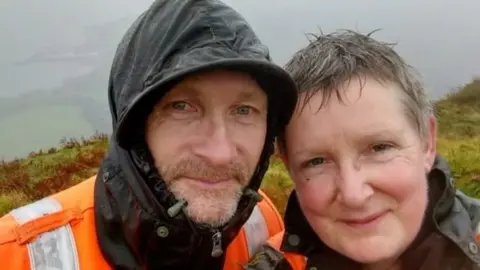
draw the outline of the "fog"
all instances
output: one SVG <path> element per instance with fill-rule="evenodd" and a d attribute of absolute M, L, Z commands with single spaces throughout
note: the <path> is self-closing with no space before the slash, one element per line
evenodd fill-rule
<path fill-rule="evenodd" d="M 49 93 L 63 93 L 64 97 L 83 95 L 86 103 L 95 105 L 79 105 L 83 111 L 97 110 L 102 123 L 86 122 L 96 130 L 109 128 L 109 119 L 106 100 L 106 86 L 108 71 L 117 43 L 128 26 L 153 1 L 139 0 L 135 1 L 119 0 L 86 0 L 82 1 L 60 0 L 28 1 L 28 6 L 23 5 L 23 1 L 3 0 L 0 11 L 0 82 L 0 105 L 9 104 L 8 110 L 0 108 L 0 131 L 7 129 L 14 135 L 16 126 L 1 120 L 17 115 L 21 104 L 30 99 L 26 107 L 60 105 L 48 99 Z M 480 75 L 480 24 L 478 17 L 480 2 L 471 0 L 456 1 L 338 1 L 300 0 L 296 1 L 278 0 L 228 0 L 227 2 L 240 12 L 251 24 L 264 43 L 268 45 L 275 61 L 282 66 L 294 52 L 307 44 L 305 33 L 329 32 L 338 29 L 352 29 L 366 33 L 381 28 L 373 37 L 386 41 L 398 43 L 397 51 L 422 74 L 431 98 L 437 98 L 452 88 L 467 82 L 475 75 Z M 0 158 L 28 154 L 28 149 L 15 138 L 7 137 L 0 132 Z M 46 147 L 56 143 L 63 136 L 81 136 L 90 134 L 93 129 L 83 129 L 66 134 L 53 133 L 45 135 L 48 139 L 34 143 L 27 147 Z M 35 122 L 54 121 L 58 125 L 71 125 L 71 119 L 41 119 L 40 113 Z M 37 139 L 33 133 L 22 136 L 23 140 Z M 35 99 L 45 93 L 41 102 L 37 104 Z M 17 132 L 29 132 L 24 127 Z M 31 128 L 38 130 L 41 125 Z"/>

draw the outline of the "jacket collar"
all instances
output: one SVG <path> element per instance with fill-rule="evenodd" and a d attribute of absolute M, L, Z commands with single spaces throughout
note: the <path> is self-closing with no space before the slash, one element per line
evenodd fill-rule
<path fill-rule="evenodd" d="M 209 269 L 220 269 L 223 262 L 223 257 L 213 258 L 211 254 L 214 246 L 213 236 L 215 232 L 210 229 L 201 228 L 192 223 L 182 212 L 173 218 L 168 215 L 166 206 L 153 193 L 147 183 L 148 179 L 155 176 L 144 176 L 132 160 L 131 153 L 124 150 L 112 142 L 109 150 L 102 164 L 95 183 L 95 220 L 100 249 L 108 262 L 117 269 L 143 269 L 147 266 L 153 269 L 188 269 L 192 264 Z M 250 215 L 257 202 L 257 198 L 251 194 L 244 194 L 240 200 L 236 214 L 228 224 L 216 231 L 221 234 L 220 246 L 224 250 L 237 234 Z M 212 261 L 216 261 L 216 266 L 212 267 Z"/>

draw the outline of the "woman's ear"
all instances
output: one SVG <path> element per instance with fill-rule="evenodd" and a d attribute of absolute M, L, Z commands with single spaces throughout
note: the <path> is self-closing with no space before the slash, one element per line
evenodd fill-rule
<path fill-rule="evenodd" d="M 436 142 L 437 144 L 437 123 L 436 118 L 432 115 L 428 118 L 427 125 L 427 133 L 424 141 L 425 149 L 425 166 L 426 172 L 428 172 L 432 169 L 437 153 Z"/>

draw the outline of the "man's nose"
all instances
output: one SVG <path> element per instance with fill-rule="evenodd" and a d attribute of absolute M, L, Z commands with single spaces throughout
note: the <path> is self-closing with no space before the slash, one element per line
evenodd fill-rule
<path fill-rule="evenodd" d="M 338 193 L 337 194 L 337 200 L 347 207 L 354 208 L 360 208 L 364 207 L 369 198 L 375 193 L 367 178 L 361 170 L 360 166 L 353 165 L 348 165 L 340 169 L 340 175 L 337 184 Z"/>
<path fill-rule="evenodd" d="M 231 163 L 234 159 L 237 153 L 236 147 L 232 139 L 232 134 L 230 134 L 228 126 L 226 122 L 221 120 L 219 121 L 211 121 L 209 125 L 204 126 L 202 129 L 205 133 L 201 135 L 202 138 L 193 146 L 193 150 L 196 155 L 208 161 L 213 165 L 226 165 Z"/>

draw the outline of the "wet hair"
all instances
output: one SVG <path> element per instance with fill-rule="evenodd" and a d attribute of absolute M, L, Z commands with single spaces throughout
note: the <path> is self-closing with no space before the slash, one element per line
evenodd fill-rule
<path fill-rule="evenodd" d="M 290 73 L 298 87 L 299 95 L 303 95 L 296 107 L 301 110 L 308 104 L 311 97 L 318 94 L 322 94 L 322 101 L 319 110 L 327 104 L 332 95 L 336 95 L 339 101 L 342 102 L 341 90 L 353 79 L 359 79 L 362 92 L 366 79 L 374 79 L 383 85 L 396 85 L 395 89 L 399 92 L 407 116 L 422 138 L 428 136 L 428 119 L 432 112 L 431 106 L 417 72 L 414 68 L 407 64 L 404 60 L 393 48 L 395 44 L 383 42 L 370 37 L 376 30 L 367 34 L 363 34 L 350 30 L 341 30 L 326 34 L 309 34 L 311 38 L 308 45 L 295 53 L 291 60 L 285 66 L 286 71 Z M 283 154 L 285 150 L 285 141 L 284 134 L 281 134 L 277 141 L 278 150 Z"/>

